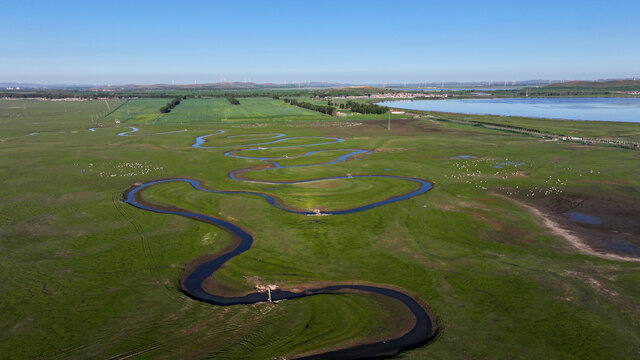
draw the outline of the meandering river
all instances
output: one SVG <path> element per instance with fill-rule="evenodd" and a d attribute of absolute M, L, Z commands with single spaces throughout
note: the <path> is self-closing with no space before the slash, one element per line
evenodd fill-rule
<path fill-rule="evenodd" d="M 235 180 L 257 182 L 268 184 L 295 184 L 335 179 L 346 179 L 368 177 L 389 178 L 416 183 L 416 190 L 380 201 L 352 208 L 329 211 L 302 211 L 288 208 L 270 194 L 238 190 L 232 191 L 211 189 L 206 187 L 197 180 L 184 178 L 160 179 L 133 186 L 124 193 L 125 202 L 140 209 L 160 213 L 182 216 L 215 225 L 227 231 L 239 239 L 232 249 L 200 264 L 183 278 L 182 289 L 188 296 L 200 301 L 222 306 L 286 300 L 321 294 L 333 294 L 349 292 L 379 294 L 400 302 L 412 313 L 415 319 L 415 324 L 408 332 L 392 337 L 385 341 L 363 344 L 306 357 L 306 359 L 358 359 L 396 353 L 404 349 L 412 348 L 426 343 L 434 337 L 437 329 L 435 321 L 425 306 L 418 300 L 404 291 L 385 286 L 339 283 L 323 287 L 309 287 L 303 290 L 274 289 L 268 292 L 256 291 L 243 296 L 231 297 L 209 292 L 202 287 L 203 282 L 221 268 L 227 261 L 251 249 L 255 239 L 252 235 L 237 225 L 211 215 L 202 214 L 183 209 L 158 206 L 144 201 L 140 195 L 143 191 L 157 184 L 171 182 L 185 182 L 191 185 L 195 190 L 221 194 L 248 194 L 261 197 L 273 206 L 288 212 L 304 215 L 343 215 L 367 210 L 383 205 L 408 199 L 425 193 L 431 189 L 431 184 L 425 180 L 407 177 L 384 175 L 348 175 L 307 180 L 274 182 L 275 181 L 245 180 L 240 174 L 252 171 L 263 171 L 268 169 L 254 170 L 250 168 L 232 171 L 229 176 Z M 221 130 L 215 133 L 198 137 L 192 147 L 203 148 L 234 149 L 225 152 L 225 156 L 265 161 L 273 168 L 282 168 L 306 166 L 320 166 L 345 161 L 357 155 L 370 153 L 363 149 L 336 149 L 311 151 L 295 157 L 303 157 L 325 151 L 345 150 L 347 154 L 335 158 L 329 162 L 302 165 L 286 166 L 276 161 L 285 157 L 254 157 L 241 155 L 241 153 L 259 150 L 314 146 L 344 142 L 345 139 L 330 137 L 288 137 L 284 134 L 261 134 L 228 136 L 228 138 L 237 138 L 251 136 L 250 144 L 225 146 L 209 146 L 208 138 L 225 133 Z M 312 139 L 313 143 L 300 145 L 286 145 L 287 140 Z M 134 133 L 138 132 L 137 127 L 117 135 L 124 136 L 142 136 Z M 171 132 L 148 134 L 157 135 Z M 253 136 L 265 136 L 257 138 Z"/>

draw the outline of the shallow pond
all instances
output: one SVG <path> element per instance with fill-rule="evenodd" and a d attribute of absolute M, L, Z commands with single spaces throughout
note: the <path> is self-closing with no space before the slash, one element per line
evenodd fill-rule
<path fill-rule="evenodd" d="M 566 213 L 566 214 L 571 221 L 588 224 L 592 224 L 597 225 L 602 223 L 601 219 L 599 217 L 591 215 L 587 215 L 576 212 L 572 212 L 570 213 Z"/>

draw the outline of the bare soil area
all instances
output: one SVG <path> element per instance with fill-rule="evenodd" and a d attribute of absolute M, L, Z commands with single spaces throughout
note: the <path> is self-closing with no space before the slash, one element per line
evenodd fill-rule
<path fill-rule="evenodd" d="M 586 254 L 614 260 L 629 261 L 640 261 L 640 204 L 632 202 L 616 201 L 601 198 L 562 194 L 537 200 L 531 205 L 509 198 L 537 216 L 547 228 L 557 235 L 562 237 L 581 252 Z M 577 219 L 571 214 L 578 214 L 578 218 L 586 215 L 587 219 Z"/>

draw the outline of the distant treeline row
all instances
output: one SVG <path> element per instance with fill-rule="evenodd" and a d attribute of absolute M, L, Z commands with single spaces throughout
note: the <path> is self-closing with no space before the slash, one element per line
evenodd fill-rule
<path fill-rule="evenodd" d="M 522 89 L 508 90 L 501 90 L 491 91 L 491 95 L 502 97 L 523 97 L 528 95 L 530 97 L 570 97 L 593 96 L 617 96 L 623 97 L 627 94 L 620 94 L 619 91 L 640 91 L 640 87 L 631 87 L 590 87 L 592 88 L 584 87 L 546 87 Z"/>
<path fill-rule="evenodd" d="M 609 95 L 612 93 L 609 91 L 600 91 L 596 90 L 592 91 L 578 91 L 573 90 L 569 91 L 531 91 L 528 93 L 524 91 L 517 92 L 519 96 L 540 96 L 547 97 L 560 96 L 564 97 L 569 96 L 574 96 L 597 95 Z"/>
<path fill-rule="evenodd" d="M 85 91 L 69 90 L 52 90 L 48 91 L 0 91 L 0 98 L 11 98 L 15 99 L 26 98 L 60 99 L 69 98 L 98 99 L 107 98 L 116 99 L 124 97 L 124 96 L 117 95 L 112 92 L 93 92 L 89 93 Z"/>
<path fill-rule="evenodd" d="M 71 98 L 75 97 L 88 99 L 107 98 L 172 98 L 186 96 L 190 98 L 205 97 L 224 97 L 231 96 L 236 98 L 245 97 L 314 97 L 323 98 L 335 96 L 368 96 L 382 92 L 389 93 L 396 92 L 388 89 L 366 88 L 344 88 L 342 89 L 267 89 L 253 90 L 249 89 L 229 90 L 186 90 L 152 89 L 145 90 L 137 89 L 90 90 L 86 89 L 52 89 L 4 90 L 0 91 L 0 97 L 11 98 L 43 98 L 48 99 Z"/>
<path fill-rule="evenodd" d="M 168 113 L 174 108 L 181 103 L 181 100 L 183 100 L 187 98 L 186 96 L 180 96 L 182 97 L 177 97 L 172 100 L 165 105 L 160 108 L 160 112 L 163 113 Z"/>
<path fill-rule="evenodd" d="M 336 108 L 328 105 L 318 105 L 303 101 L 298 101 L 295 99 L 291 99 L 285 98 L 284 101 L 285 103 L 289 103 L 292 105 L 311 110 L 315 111 L 329 115 L 335 115 Z"/>

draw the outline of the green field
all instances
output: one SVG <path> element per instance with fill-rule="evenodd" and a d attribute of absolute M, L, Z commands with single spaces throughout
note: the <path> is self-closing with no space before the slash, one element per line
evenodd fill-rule
<path fill-rule="evenodd" d="M 122 103 L 122 101 L 110 100 L 106 101 L 48 101 L 26 100 L 0 100 L 0 139 L 16 136 L 22 136 L 34 132 L 49 132 L 86 130 L 91 127 L 104 126 L 105 119 L 101 116 Z"/>
<path fill-rule="evenodd" d="M 220 250 L 228 244 L 230 235 L 214 226 L 176 216 L 151 213 L 122 203 L 122 193 L 134 183 L 169 177 L 192 177 L 215 189 L 261 191 L 278 197 L 287 205 L 303 209 L 342 209 L 410 191 L 412 184 L 392 179 L 345 179 L 302 185 L 268 185 L 229 180 L 228 171 L 264 165 L 261 161 L 224 157 L 229 148 L 198 149 L 191 147 L 195 137 L 223 130 L 227 133 L 209 137 L 208 146 L 240 146 L 256 137 L 225 138 L 229 135 L 285 133 L 289 136 L 327 136 L 347 139 L 339 144 L 254 151 L 265 156 L 292 156 L 320 149 L 369 149 L 373 153 L 348 161 L 326 166 L 265 170 L 246 174 L 248 178 L 281 181 L 354 174 L 396 175 L 431 180 L 435 186 L 428 194 L 351 215 L 312 217 L 282 212 L 256 196 L 203 193 L 178 182 L 154 186 L 143 194 L 148 201 L 181 207 L 230 220 L 252 233 L 256 239 L 253 249 L 229 262 L 215 278 L 227 288 L 250 290 L 259 282 L 287 286 L 326 281 L 358 281 L 399 287 L 419 297 L 436 314 L 441 333 L 433 343 L 400 353 L 398 359 L 635 359 L 640 353 L 640 264 L 585 255 L 545 227 L 543 221 L 518 203 L 528 204 L 565 225 L 562 212 L 553 213 L 552 202 L 587 199 L 579 210 L 587 212 L 590 201 L 628 222 L 620 225 L 575 227 L 578 234 L 614 234 L 628 247 L 593 247 L 622 256 L 640 256 L 640 232 L 633 222 L 640 218 L 640 151 L 543 141 L 538 138 L 430 119 L 396 120 L 388 132 L 385 120 L 351 122 L 300 109 L 269 98 L 239 98 L 241 105 L 234 107 L 225 99 L 187 99 L 168 114 L 159 117 L 158 109 L 170 99 L 133 99 L 99 122 L 103 126 L 90 133 L 91 116 L 108 110 L 104 101 L 63 102 L 0 100 L 0 337 L 0 355 L 8 359 L 154 358 L 274 359 L 394 336 L 405 313 L 397 304 L 378 297 L 352 294 L 314 296 L 285 302 L 226 307 L 206 305 L 188 298 L 178 288 L 183 268 L 199 256 Z M 632 128 L 598 122 L 582 129 L 566 122 L 517 119 L 519 124 L 600 136 L 635 136 Z M 284 164 L 326 163 L 346 150 L 337 150 L 303 158 L 282 160 Z M 116 136 L 128 125 L 139 127 L 142 134 L 188 129 L 184 132 L 152 136 Z M 525 165 L 494 167 L 509 160 Z M 461 155 L 474 155 L 470 160 L 451 159 Z M 463 115 L 480 120 L 488 117 Z"/>
<path fill-rule="evenodd" d="M 163 114 L 159 113 L 159 109 L 172 99 L 169 98 L 144 98 L 140 99 L 133 99 L 129 100 L 116 110 L 109 114 L 107 118 L 113 121 L 120 121 L 121 123 L 136 122 L 156 122 Z"/>
<path fill-rule="evenodd" d="M 500 125 L 507 125 L 530 129 L 534 129 L 542 132 L 567 136 L 572 137 L 580 137 L 610 139 L 640 142 L 640 124 L 636 123 L 622 122 L 608 122 L 605 127 L 602 122 L 596 121 L 581 121 L 541 119 L 511 116 L 479 115 L 473 115 L 449 113 L 415 111 L 411 112 L 431 114 L 439 119 L 447 119 L 467 121 L 471 120 L 477 122 Z"/>
<path fill-rule="evenodd" d="M 133 100 L 129 102 L 132 110 L 127 110 L 127 106 L 123 106 L 117 111 L 109 115 L 109 118 L 124 118 L 126 123 L 173 124 L 203 124 L 227 122 L 254 120 L 305 120 L 326 119 L 331 117 L 316 112 L 289 105 L 280 100 L 262 97 L 240 98 L 240 105 L 232 105 L 224 98 L 189 98 L 183 101 L 169 113 L 161 114 L 158 109 L 171 99 L 143 99 Z M 129 117 L 127 111 L 132 111 Z"/>

